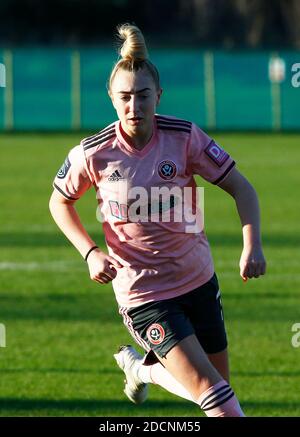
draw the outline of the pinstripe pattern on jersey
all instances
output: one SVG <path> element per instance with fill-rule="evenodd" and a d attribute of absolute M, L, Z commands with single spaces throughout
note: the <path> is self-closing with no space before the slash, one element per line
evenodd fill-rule
<path fill-rule="evenodd" d="M 161 116 L 157 115 L 156 117 L 158 130 L 159 129 L 166 130 L 172 130 L 181 131 L 185 132 L 190 133 L 192 128 L 192 123 L 188 121 L 180 119 L 173 119 L 165 116 Z"/>
<path fill-rule="evenodd" d="M 87 150 L 100 144 L 116 136 L 115 125 L 117 124 L 113 123 L 102 130 L 96 134 L 83 140 L 82 140 L 81 144 L 83 145 L 83 150 Z"/>

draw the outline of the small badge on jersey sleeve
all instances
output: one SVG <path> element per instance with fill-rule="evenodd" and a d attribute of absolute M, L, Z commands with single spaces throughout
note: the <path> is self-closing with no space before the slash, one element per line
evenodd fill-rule
<path fill-rule="evenodd" d="M 229 157 L 229 155 L 219 146 L 212 140 L 207 147 L 206 146 L 205 152 L 209 157 L 211 159 L 220 167 L 226 162 Z"/>
<path fill-rule="evenodd" d="M 57 174 L 57 177 L 61 179 L 65 178 L 71 166 L 71 164 L 69 158 L 67 157 L 64 162 L 60 169 L 59 170 Z"/>
<path fill-rule="evenodd" d="M 160 161 L 158 168 L 158 172 L 161 178 L 168 180 L 174 179 L 177 173 L 177 170 L 176 165 L 173 161 L 169 160 L 165 160 L 161 162 Z"/>
<path fill-rule="evenodd" d="M 165 332 L 162 326 L 162 325 L 155 323 L 148 327 L 147 332 L 146 334 L 148 339 L 152 344 L 156 345 L 161 344 L 165 337 Z"/>

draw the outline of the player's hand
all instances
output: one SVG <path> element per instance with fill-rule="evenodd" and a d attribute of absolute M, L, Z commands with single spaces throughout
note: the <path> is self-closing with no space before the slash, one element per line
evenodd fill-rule
<path fill-rule="evenodd" d="M 121 268 L 123 267 L 117 260 L 98 249 L 91 251 L 87 261 L 89 269 L 91 279 L 101 284 L 107 284 L 115 278 L 117 274 L 117 268 Z"/>
<path fill-rule="evenodd" d="M 266 270 L 266 262 L 260 245 L 250 248 L 244 247 L 240 260 L 240 275 L 245 282 L 246 282 L 248 278 L 257 278 L 260 276 L 265 274 Z"/>

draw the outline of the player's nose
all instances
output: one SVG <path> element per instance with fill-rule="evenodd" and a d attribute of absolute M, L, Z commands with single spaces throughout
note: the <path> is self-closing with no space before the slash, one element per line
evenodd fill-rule
<path fill-rule="evenodd" d="M 130 112 L 135 115 L 136 114 L 138 113 L 139 107 L 139 98 L 138 100 L 137 96 L 133 95 L 130 100 L 129 103 Z"/>

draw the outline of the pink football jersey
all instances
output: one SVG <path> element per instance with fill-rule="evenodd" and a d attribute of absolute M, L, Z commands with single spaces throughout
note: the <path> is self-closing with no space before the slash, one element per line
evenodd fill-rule
<path fill-rule="evenodd" d="M 80 144 L 72 149 L 54 181 L 54 187 L 64 196 L 69 199 L 79 199 L 90 186 L 95 187 L 98 206 L 98 214 L 102 222 L 109 254 L 118 260 L 124 266 L 118 269 L 117 276 L 112 282 L 118 304 L 123 307 L 134 307 L 151 301 L 168 299 L 188 292 L 208 281 L 215 272 L 208 242 L 203 229 L 197 227 L 194 232 L 187 231 L 191 221 L 183 215 L 179 222 L 174 211 L 177 200 L 185 200 L 184 196 L 180 199 L 179 191 L 189 188 L 193 193 L 192 207 L 195 208 L 195 198 L 196 184 L 193 175 L 199 175 L 213 184 L 218 184 L 225 179 L 235 164 L 231 157 L 205 133 L 193 123 L 173 117 L 156 115 L 154 119 L 153 134 L 148 144 L 141 150 L 135 149 L 124 139 L 119 121 L 113 123 L 98 133 L 82 140 Z M 153 201 L 153 190 L 164 188 L 174 190 L 169 203 L 154 196 Z"/>

